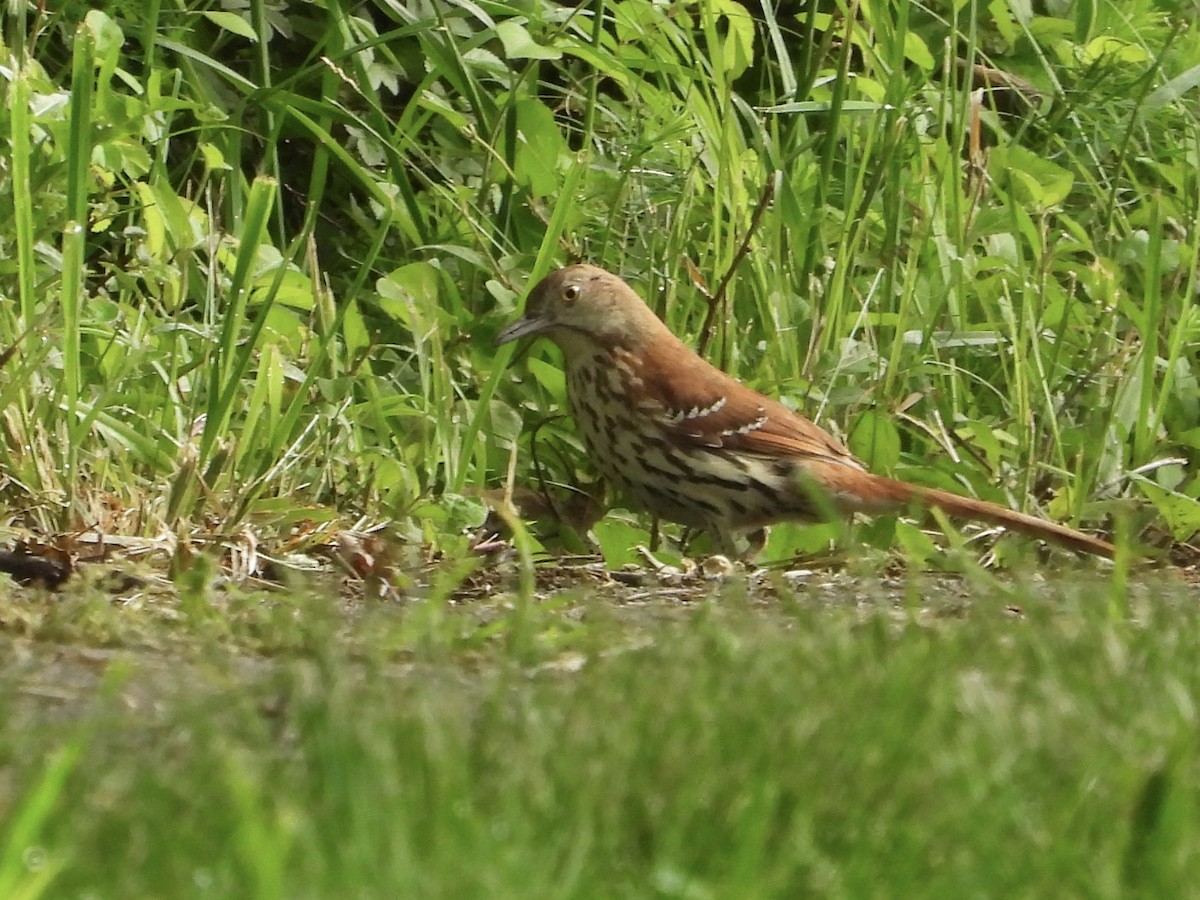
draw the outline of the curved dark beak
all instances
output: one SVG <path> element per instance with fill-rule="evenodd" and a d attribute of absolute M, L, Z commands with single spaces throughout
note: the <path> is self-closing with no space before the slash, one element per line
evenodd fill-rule
<path fill-rule="evenodd" d="M 500 346 L 511 342 L 525 336 L 541 333 L 550 328 L 552 323 L 546 318 L 542 316 L 525 316 L 506 326 L 495 338 L 495 345 Z"/>

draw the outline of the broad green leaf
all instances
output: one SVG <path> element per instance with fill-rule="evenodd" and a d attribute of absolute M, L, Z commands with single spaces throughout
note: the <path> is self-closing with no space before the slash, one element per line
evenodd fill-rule
<path fill-rule="evenodd" d="M 644 560 L 636 550 L 637 546 L 648 543 L 649 535 L 644 529 L 610 516 L 603 519 L 594 525 L 592 531 L 600 545 L 607 566 L 611 569 L 617 569 L 627 564 L 643 564 Z"/>
<path fill-rule="evenodd" d="M 905 34 L 905 57 L 924 71 L 930 73 L 936 66 L 935 61 L 927 46 L 920 36 L 914 32 L 910 31 Z"/>
<path fill-rule="evenodd" d="M 165 180 L 155 180 L 152 190 L 154 201 L 161 211 L 171 244 L 171 250 L 196 247 L 202 244 L 207 236 L 208 223 L 205 212 L 191 200 L 177 194 Z"/>
<path fill-rule="evenodd" d="M 781 523 L 772 527 L 769 532 L 767 545 L 756 558 L 757 563 L 763 564 L 800 557 L 810 557 L 828 552 L 830 546 L 838 543 L 844 531 L 843 522 L 816 522 L 803 524 Z"/>
<path fill-rule="evenodd" d="M 992 24 L 1008 44 L 1013 44 L 1020 38 L 1020 32 L 1014 19 L 1007 0 L 988 0 L 987 9 L 991 14 Z"/>
<path fill-rule="evenodd" d="M 754 56 L 755 26 L 753 18 L 745 6 L 730 0 L 711 0 L 713 11 L 725 18 L 728 26 L 721 49 L 723 69 L 733 78 L 737 78 L 746 71 L 753 62 Z"/>
<path fill-rule="evenodd" d="M 895 523 L 895 543 L 902 551 L 905 557 L 915 566 L 919 568 L 924 566 L 928 561 L 940 555 L 939 549 L 930 537 L 920 528 L 908 522 L 898 519 Z"/>
<path fill-rule="evenodd" d="M 506 57 L 511 60 L 519 59 L 558 60 L 562 55 L 561 51 L 538 44 L 523 25 L 514 20 L 510 19 L 498 23 L 495 28 L 497 36 L 503 45 Z"/>
<path fill-rule="evenodd" d="M 141 202 L 141 226 L 145 232 L 145 239 L 143 243 L 147 251 L 157 259 L 166 256 L 166 231 L 165 218 L 150 186 L 144 182 L 137 182 L 134 186 Z"/>
<path fill-rule="evenodd" d="M 493 399 L 490 404 L 490 432 L 493 439 L 497 439 L 502 443 L 515 443 L 519 438 L 523 430 L 523 419 L 515 409 L 502 401 Z"/>
<path fill-rule="evenodd" d="M 91 34 L 94 42 L 95 54 L 97 61 L 119 52 L 124 43 L 124 35 L 122 30 L 116 22 L 100 10 L 92 9 L 87 12 L 84 19 L 84 24 Z"/>
<path fill-rule="evenodd" d="M 1200 449 L 1200 427 L 1185 430 L 1175 435 L 1175 440 L 1180 444 L 1195 449 Z"/>
<path fill-rule="evenodd" d="M 274 294 L 270 292 L 277 278 L 276 265 L 287 265 L 282 261 L 258 273 L 252 286 L 249 303 L 254 305 L 270 301 L 295 309 L 306 311 L 313 309 L 314 299 L 312 282 L 305 275 L 297 270 L 290 269 L 285 273 Z"/>
<path fill-rule="evenodd" d="M 200 150 L 206 169 L 211 170 L 217 170 L 228 171 L 232 168 L 226 161 L 224 155 L 218 147 L 209 142 L 199 142 L 198 149 Z"/>
<path fill-rule="evenodd" d="M 541 386 L 560 404 L 565 402 L 566 398 L 565 377 L 560 367 L 549 363 L 543 359 L 531 356 L 526 363 L 527 368 Z"/>
<path fill-rule="evenodd" d="M 258 35 L 250 25 L 240 16 L 232 12 L 208 11 L 202 15 L 224 30 L 234 33 L 251 41 L 257 43 Z"/>
<path fill-rule="evenodd" d="M 479 498 L 448 492 L 440 495 L 438 505 L 446 512 L 446 520 L 444 526 L 447 531 L 454 532 L 477 528 L 483 524 L 488 514 L 488 506 Z"/>
<path fill-rule="evenodd" d="M 1043 157 L 1015 144 L 993 149 L 989 162 L 989 173 L 1003 186 L 1007 186 L 1018 200 L 1034 204 L 1044 210 L 1059 205 L 1069 195 L 1074 183 L 1074 177 L 1072 173 Z"/>
<path fill-rule="evenodd" d="M 362 350 L 370 345 L 370 336 L 365 325 L 358 303 L 354 300 L 350 300 L 343 318 L 342 323 L 343 340 L 345 344 L 347 357 L 352 360 L 356 359 Z"/>
<path fill-rule="evenodd" d="M 555 193 L 560 186 L 561 179 L 558 173 L 558 161 L 566 146 L 551 111 L 537 99 L 526 99 L 518 102 L 516 109 L 519 137 L 514 168 L 519 181 L 527 186 L 534 197 L 543 197 Z"/>
<path fill-rule="evenodd" d="M 1005 454 L 997 432 L 985 423 L 975 420 L 970 420 L 960 425 L 956 431 L 965 438 L 976 453 L 983 451 L 991 468 L 997 468 L 1001 463 Z"/>
<path fill-rule="evenodd" d="M 1091 38 L 1098 10 L 1097 11 L 1098 0 L 1077 0 L 1074 4 L 1075 10 L 1075 24 L 1074 33 L 1075 43 L 1083 44 Z"/>
<path fill-rule="evenodd" d="M 1114 61 L 1134 65 L 1148 64 L 1150 58 L 1146 50 L 1140 46 L 1120 39 L 1111 35 L 1105 35 L 1094 39 L 1086 45 L 1081 54 L 1082 60 L 1085 65 L 1091 65 L 1101 61 L 1110 62 Z"/>
<path fill-rule="evenodd" d="M 262 329 L 262 336 L 285 344 L 289 353 L 294 354 L 300 352 L 303 341 L 308 337 L 308 331 L 304 323 L 296 313 L 277 302 L 266 311 Z"/>
<path fill-rule="evenodd" d="M 873 470 L 887 471 L 892 469 L 900 459 L 900 441 L 898 432 L 894 423 L 890 417 L 875 410 L 867 410 L 858 416 L 849 435 L 849 445 L 852 452 L 866 463 Z"/>
<path fill-rule="evenodd" d="M 376 282 L 381 308 L 420 337 L 425 337 L 424 330 L 429 324 L 431 313 L 436 316 L 440 276 L 436 268 L 427 263 L 419 262 L 400 267 Z"/>
<path fill-rule="evenodd" d="M 150 171 L 152 163 L 151 158 L 144 144 L 125 138 L 117 139 L 94 145 L 91 152 L 91 164 L 103 172 L 122 173 L 132 179 L 142 178 Z"/>
<path fill-rule="evenodd" d="M 1153 503 L 1167 523 L 1173 537 L 1180 542 L 1188 540 L 1200 531 L 1200 502 L 1177 492 L 1166 490 L 1150 482 L 1139 480 L 1137 483 L 1141 490 Z"/>

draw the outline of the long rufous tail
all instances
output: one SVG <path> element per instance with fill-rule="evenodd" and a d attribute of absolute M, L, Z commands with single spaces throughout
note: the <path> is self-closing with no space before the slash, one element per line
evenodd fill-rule
<path fill-rule="evenodd" d="M 940 509 L 947 516 L 987 522 L 1060 544 L 1071 549 L 1112 559 L 1116 552 L 1114 545 L 1102 539 L 1085 534 L 1062 524 L 1045 520 L 989 502 L 958 495 L 939 489 L 921 486 L 879 476 L 872 476 L 879 490 L 900 506 L 915 503 L 923 506 Z"/>
<path fill-rule="evenodd" d="M 810 461 L 801 470 L 802 482 L 818 504 L 822 497 L 828 505 L 827 511 L 835 510 L 841 513 L 861 512 L 873 515 L 900 512 L 913 505 L 936 508 L 951 517 L 993 523 L 1079 551 L 1112 559 L 1117 551 L 1111 543 L 1057 523 L 1045 520 L 989 502 L 878 475 L 834 461 Z"/>

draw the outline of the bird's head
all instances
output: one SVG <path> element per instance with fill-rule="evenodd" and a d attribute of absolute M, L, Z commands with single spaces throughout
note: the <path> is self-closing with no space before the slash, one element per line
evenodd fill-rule
<path fill-rule="evenodd" d="M 595 266 L 579 264 L 557 269 L 541 280 L 530 293 L 523 316 L 506 327 L 497 335 L 496 344 L 502 345 L 528 335 L 544 335 L 568 351 L 598 342 L 609 342 L 635 350 L 657 336 L 665 327 L 638 295 L 619 277 Z"/>

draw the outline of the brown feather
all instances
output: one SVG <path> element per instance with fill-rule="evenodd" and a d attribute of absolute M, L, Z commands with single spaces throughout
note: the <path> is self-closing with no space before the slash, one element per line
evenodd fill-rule
<path fill-rule="evenodd" d="M 578 265 L 552 272 L 532 290 L 524 316 L 497 335 L 500 344 L 531 334 L 544 334 L 562 348 L 572 411 L 583 439 L 601 473 L 643 507 L 664 518 L 708 529 L 725 552 L 732 551 L 734 533 L 782 520 L 815 518 L 829 511 L 875 513 L 901 511 L 912 505 L 938 508 L 950 516 L 987 521 L 1087 552 L 1112 558 L 1116 549 L 1106 541 L 998 505 L 869 473 L 842 443 L 805 417 L 752 390 L 705 361 L 677 339 L 629 286 L 616 276 L 592 266 Z"/>
<path fill-rule="evenodd" d="M 769 457 L 783 455 L 825 459 L 865 471 L 864 466 L 834 437 L 806 418 L 790 410 L 777 401 L 755 392 L 695 354 L 667 331 L 648 352 L 639 357 L 637 364 L 646 386 L 646 395 L 652 399 L 664 421 L 664 428 L 682 440 L 705 446 L 761 455 Z M 692 410 L 709 411 L 674 424 L 673 417 Z M 723 399 L 724 403 L 714 410 L 714 406 Z"/>

